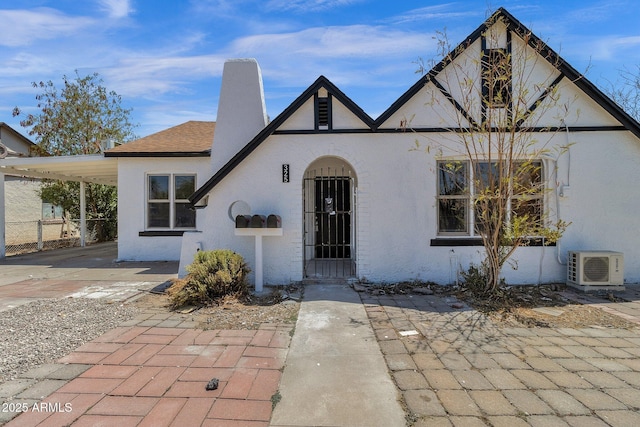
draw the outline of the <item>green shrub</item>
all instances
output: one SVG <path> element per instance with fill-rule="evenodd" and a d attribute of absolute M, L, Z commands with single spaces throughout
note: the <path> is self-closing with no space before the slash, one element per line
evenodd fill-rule
<path fill-rule="evenodd" d="M 220 298 L 231 295 L 238 296 L 245 296 L 249 291 L 247 277 L 250 270 L 242 256 L 230 250 L 214 250 L 212 251 L 200 251 L 196 253 L 193 263 L 186 267 L 188 274 L 184 279 L 176 281 L 168 291 L 172 307 L 176 308 L 186 305 L 203 305 L 208 304 Z"/>

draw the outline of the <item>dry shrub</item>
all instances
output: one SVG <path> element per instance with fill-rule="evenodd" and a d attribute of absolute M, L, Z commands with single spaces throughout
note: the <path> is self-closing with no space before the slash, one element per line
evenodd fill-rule
<path fill-rule="evenodd" d="M 167 290 L 173 309 L 187 305 L 207 305 L 220 298 L 227 296 L 241 297 L 249 293 L 247 277 L 250 270 L 242 256 L 230 250 L 214 250 L 212 251 L 201 251 L 197 252 L 193 263 L 186 267 L 188 274 L 184 279 L 178 280 Z"/>

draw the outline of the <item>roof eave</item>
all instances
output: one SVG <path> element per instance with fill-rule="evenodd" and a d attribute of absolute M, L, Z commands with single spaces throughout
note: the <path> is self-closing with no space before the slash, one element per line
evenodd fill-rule
<path fill-rule="evenodd" d="M 139 158 L 150 157 L 154 158 L 163 157 L 209 157 L 211 153 L 211 149 L 197 152 L 108 152 L 110 151 L 104 152 L 104 157 L 132 157 Z"/>

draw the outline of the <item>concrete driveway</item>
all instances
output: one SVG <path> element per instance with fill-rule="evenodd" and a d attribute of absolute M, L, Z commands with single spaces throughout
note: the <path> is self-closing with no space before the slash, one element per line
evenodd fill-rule
<path fill-rule="evenodd" d="M 157 285 L 177 276 L 178 262 L 117 262 L 117 243 L 109 242 L 90 246 L 83 248 L 69 248 L 9 257 L 0 261 L 0 312 L 41 298 L 58 298 L 68 296 L 81 296 L 91 298 L 107 298 L 114 301 L 124 301 L 152 288 Z"/>

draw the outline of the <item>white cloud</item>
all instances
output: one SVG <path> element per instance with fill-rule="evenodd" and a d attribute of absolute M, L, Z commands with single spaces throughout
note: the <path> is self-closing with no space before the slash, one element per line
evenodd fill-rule
<path fill-rule="evenodd" d="M 579 7 L 572 10 L 567 14 L 566 19 L 574 24 L 580 23 L 585 24 L 595 24 L 607 19 L 620 13 L 620 11 L 625 9 L 629 6 L 623 2 L 612 0 L 610 0 L 604 3 L 598 3 L 591 5 L 585 4 L 585 7 Z"/>
<path fill-rule="evenodd" d="M 39 55 L 27 52 L 20 52 L 12 56 L 7 56 L 2 58 L 3 65 L 0 69 L 0 77 L 4 78 L 11 77 L 16 77 L 23 78 L 26 76 L 43 72 L 44 70 L 51 69 L 52 65 L 50 58 L 46 58 Z"/>
<path fill-rule="evenodd" d="M 243 57 L 254 57 L 260 62 L 264 77 L 268 81 L 267 92 L 279 91 L 283 88 L 308 85 L 322 73 L 340 86 L 366 86 L 389 87 L 404 86 L 413 81 L 415 66 L 410 62 L 416 59 L 416 52 L 423 52 L 433 47 L 434 42 L 430 35 L 394 30 L 382 27 L 355 25 L 344 27 L 313 28 L 297 32 L 250 36 L 237 39 L 216 52 L 190 55 L 184 50 L 156 47 L 153 52 L 146 51 L 143 56 L 137 51 L 120 52 L 120 58 L 107 65 L 95 69 L 105 79 L 105 85 L 126 98 L 139 98 L 160 102 L 168 94 L 190 98 L 197 94 L 196 85 L 206 82 L 217 86 L 225 59 Z M 390 77 L 399 70 L 408 78 L 404 82 Z"/>
<path fill-rule="evenodd" d="M 225 58 L 215 55 L 201 55 L 197 56 L 151 57 L 138 58 L 134 57 L 125 58 L 113 66 L 99 71 L 110 87 L 121 95 L 134 96 L 153 97 L 170 92 L 179 93 L 189 81 L 205 77 L 209 78 L 221 75 Z"/>
<path fill-rule="evenodd" d="M 382 27 L 375 27 L 363 25 L 354 25 L 339 27 L 317 27 L 290 33 L 257 35 L 240 38 L 233 43 L 229 50 L 246 55 L 300 55 L 306 58 L 368 58 L 393 57 L 423 48 L 432 43 L 430 36 L 424 34 L 400 31 Z"/>
<path fill-rule="evenodd" d="M 342 7 L 361 2 L 361 0 L 271 0 L 267 2 L 266 7 L 269 10 L 291 11 L 304 12 L 314 12 Z"/>
<path fill-rule="evenodd" d="M 640 47 L 640 36 L 623 36 L 621 37 L 606 37 L 593 40 L 589 50 L 585 50 L 586 52 L 590 52 L 593 59 L 598 60 L 603 60 L 608 61 L 613 59 L 617 59 L 623 55 L 629 61 L 638 59 L 638 47 Z"/>
<path fill-rule="evenodd" d="M 454 8 L 455 4 L 453 3 L 447 3 L 438 5 L 424 7 L 411 10 L 399 15 L 390 18 L 390 21 L 396 24 L 411 23 L 420 21 L 437 20 L 444 23 L 449 22 L 452 18 L 473 16 L 477 16 L 479 15 L 478 11 L 468 10 L 459 11 L 459 6 Z M 455 12 L 451 10 L 455 8 Z"/>
<path fill-rule="evenodd" d="M 37 8 L 30 10 L 0 10 L 0 22 L 10 22 L 17 23 L 10 28 L 4 27 L 0 33 L 0 45 L 12 47 L 29 45 L 38 40 L 49 39 L 73 35 L 79 31 L 96 24 L 92 19 L 85 17 L 72 17 L 50 8 Z"/>
<path fill-rule="evenodd" d="M 109 17 L 112 18 L 119 19 L 128 17 L 130 14 L 134 12 L 129 0 L 98 0 L 102 10 L 106 12 Z"/>
<path fill-rule="evenodd" d="M 226 57 L 252 57 L 257 59 L 271 88 L 286 88 L 311 84 L 320 74 L 324 75 L 339 86 L 353 86 L 390 87 L 405 84 L 414 78 L 415 64 L 411 64 L 422 54 L 428 55 L 435 50 L 435 43 L 430 34 L 394 30 L 387 27 L 355 25 L 340 27 L 317 27 L 290 33 L 256 35 L 237 39 L 225 48 Z M 399 82 L 393 76 L 399 72 L 407 76 L 407 80 Z"/>
<path fill-rule="evenodd" d="M 622 37 L 615 39 L 614 39 L 610 42 L 615 46 L 617 46 L 625 48 L 631 48 L 636 47 L 640 45 L 640 36 L 631 36 L 627 37 Z"/>

